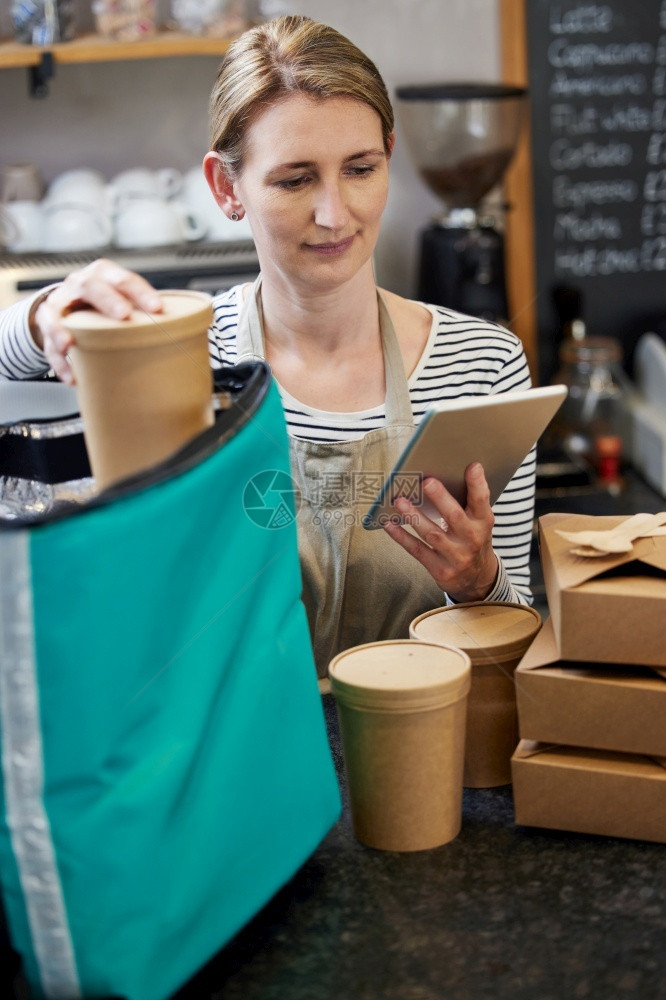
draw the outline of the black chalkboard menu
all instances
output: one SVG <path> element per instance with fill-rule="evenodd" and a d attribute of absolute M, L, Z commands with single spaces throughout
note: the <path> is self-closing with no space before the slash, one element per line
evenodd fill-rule
<path fill-rule="evenodd" d="M 636 339 L 647 330 L 664 328 L 666 312 L 666 0 L 611 0 L 599 3 L 544 0 L 526 0 L 528 61 L 531 115 L 538 336 L 541 381 L 549 381 L 557 367 L 557 350 L 564 324 L 579 303 L 589 334 L 619 338 L 629 372 Z"/>

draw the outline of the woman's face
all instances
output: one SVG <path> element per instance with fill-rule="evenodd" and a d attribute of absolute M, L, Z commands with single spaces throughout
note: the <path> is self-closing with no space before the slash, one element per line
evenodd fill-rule
<path fill-rule="evenodd" d="M 265 110 L 248 128 L 243 168 L 233 188 L 247 216 L 252 230 L 263 275 L 279 276 L 289 283 L 321 291 L 351 279 L 372 257 L 388 192 L 388 156 L 385 152 L 379 115 L 365 103 L 347 97 L 315 99 L 298 92 Z"/>

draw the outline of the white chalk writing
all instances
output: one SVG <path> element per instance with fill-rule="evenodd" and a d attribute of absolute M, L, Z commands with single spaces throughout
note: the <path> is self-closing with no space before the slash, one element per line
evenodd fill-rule
<path fill-rule="evenodd" d="M 627 274 L 645 272 L 662 272 L 666 270 L 666 236 L 645 240 L 640 246 L 628 248 L 608 247 L 599 248 L 588 246 L 581 249 L 575 248 L 567 248 L 555 251 L 555 265 L 559 274 L 580 277 L 610 276 L 616 274 Z"/>
<path fill-rule="evenodd" d="M 640 96 L 646 93 L 648 89 L 647 81 L 645 75 L 640 73 L 616 76 L 605 76 L 571 77 L 565 72 L 559 71 L 554 74 L 550 87 L 550 93 L 551 97 L 586 98 L 599 97 Z"/>
<path fill-rule="evenodd" d="M 642 209 L 640 226 L 642 235 L 649 236 L 662 235 L 666 235 L 666 203 L 657 203 L 655 204 L 645 204 Z"/>
<path fill-rule="evenodd" d="M 593 168 L 624 167 L 631 162 L 633 155 L 633 149 L 629 143 L 610 143 L 603 145 L 588 141 L 578 145 L 572 145 L 569 139 L 561 139 L 552 144 L 550 154 L 550 162 L 555 170 L 574 170 L 582 168 Z"/>
<path fill-rule="evenodd" d="M 550 124 L 552 132 L 571 136 L 588 135 L 603 132 L 615 134 L 619 132 L 632 133 L 650 132 L 663 129 L 666 122 L 666 101 L 658 100 L 653 105 L 629 103 L 615 103 L 608 109 L 603 109 L 590 105 L 577 106 L 569 102 L 557 102 L 550 107 Z"/>
<path fill-rule="evenodd" d="M 643 196 L 646 202 L 662 201 L 666 200 L 666 169 L 652 171 L 648 171 L 645 177 Z"/>
<path fill-rule="evenodd" d="M 612 9 L 607 5 L 587 4 L 570 10 L 561 11 L 561 5 L 553 5 L 550 14 L 550 29 L 553 34 L 584 34 L 609 32 L 613 25 L 613 16 Z"/>
<path fill-rule="evenodd" d="M 552 3 L 547 5 L 550 40 L 545 53 L 551 69 L 547 88 L 550 97 L 548 163 L 552 171 L 552 235 L 557 273 L 585 277 L 666 271 L 666 0 L 658 4 L 658 28 L 650 34 L 639 16 L 617 15 L 615 3 Z"/>
<path fill-rule="evenodd" d="M 648 144 L 646 156 L 646 162 L 652 166 L 657 166 L 666 162 L 666 134 L 663 132 L 655 132 L 650 137 Z"/>
<path fill-rule="evenodd" d="M 622 227 L 618 217 L 606 216 L 597 213 L 582 218 L 573 212 L 567 213 L 558 213 L 555 218 L 554 237 L 557 240 L 572 239 L 579 242 L 586 242 L 598 240 L 614 240 L 622 238 Z"/>
<path fill-rule="evenodd" d="M 566 39 L 557 39 L 549 45 L 548 58 L 551 65 L 559 69 L 591 70 L 596 67 L 603 67 L 641 65 L 649 65 L 655 61 L 655 50 L 653 45 L 647 42 L 611 43 L 604 45 L 592 43 L 569 44 Z"/>
<path fill-rule="evenodd" d="M 638 198 L 638 186 L 636 182 L 630 179 L 621 179 L 586 181 L 573 182 L 567 175 L 557 175 L 553 181 L 553 203 L 556 208 L 575 208 L 580 210 L 589 205 L 599 206 L 611 203 L 625 203 L 630 204 Z"/>

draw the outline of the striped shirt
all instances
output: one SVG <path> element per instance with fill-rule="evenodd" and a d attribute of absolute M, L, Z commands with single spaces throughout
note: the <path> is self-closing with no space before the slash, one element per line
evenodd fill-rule
<path fill-rule="evenodd" d="M 499 326 L 437 306 L 426 306 L 432 315 L 429 337 L 421 357 L 408 382 L 415 425 L 432 403 L 496 393 L 522 390 L 530 387 L 530 376 L 521 342 L 513 333 Z M 500 570 L 495 586 L 487 599 L 531 603 L 529 568 L 532 533 L 536 457 L 534 448 L 527 456 L 494 506 L 493 546 L 500 561 Z M 356 440 L 385 422 L 384 405 L 348 414 L 319 410 L 302 404 L 279 386 L 290 436 L 315 441 Z M 0 313 L 0 378 L 15 379 L 34 377 L 48 370 L 48 363 L 32 341 L 27 323 L 30 300 L 23 300 Z M 242 286 L 237 286 L 216 296 L 214 303 L 214 321 L 209 333 L 211 366 L 217 368 L 234 364 L 237 358 L 236 337 Z"/>

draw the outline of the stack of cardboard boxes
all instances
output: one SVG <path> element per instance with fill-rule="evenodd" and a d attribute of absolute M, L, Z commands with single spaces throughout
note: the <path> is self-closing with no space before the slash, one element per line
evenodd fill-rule
<path fill-rule="evenodd" d="M 521 825 L 666 842 L 666 534 L 636 539 L 626 553 L 586 555 L 558 532 L 613 529 L 626 518 L 548 514 L 539 520 L 540 550 L 550 616 L 515 672 L 520 741 L 511 761 L 516 822 Z"/>

